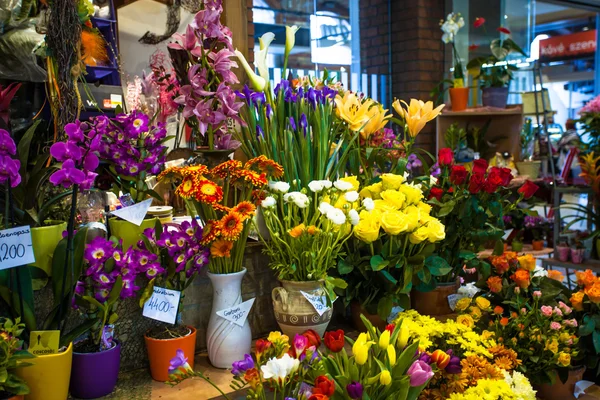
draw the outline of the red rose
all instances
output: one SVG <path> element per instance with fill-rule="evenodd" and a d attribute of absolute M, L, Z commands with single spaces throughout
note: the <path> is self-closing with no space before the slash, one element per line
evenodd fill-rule
<path fill-rule="evenodd" d="M 445 192 L 441 189 L 436 187 L 432 187 L 430 191 L 429 198 L 430 199 L 435 198 L 439 201 L 441 201 L 444 193 Z"/>
<path fill-rule="evenodd" d="M 483 159 L 473 160 L 473 164 L 472 173 L 475 174 L 482 174 L 482 175 L 486 173 L 488 166 L 488 162 Z"/>
<path fill-rule="evenodd" d="M 310 400 L 329 400 L 329 397 L 325 395 L 321 394 L 313 394 L 307 399 Z"/>
<path fill-rule="evenodd" d="M 395 327 L 395 324 L 388 324 L 385 329 L 385 330 L 389 331 L 390 335 L 392 335 L 394 331 Z"/>
<path fill-rule="evenodd" d="M 471 194 L 475 194 L 479 193 L 483 186 L 484 182 L 484 175 L 482 174 L 473 174 L 470 179 L 468 189 Z"/>
<path fill-rule="evenodd" d="M 309 343 L 310 346 L 314 346 L 317 348 L 319 348 L 321 341 L 320 335 L 315 331 L 311 329 L 309 329 L 303 333 L 303 337 L 304 336 L 308 339 Z"/>
<path fill-rule="evenodd" d="M 328 378 L 323 375 L 316 377 L 314 387 L 312 391 L 313 395 L 318 394 L 328 396 L 332 396 L 335 391 L 335 384 L 333 380 Z"/>
<path fill-rule="evenodd" d="M 485 18 L 480 17 L 476 18 L 473 24 L 474 28 L 478 28 L 482 26 L 485 22 L 487 20 L 483 19 Z"/>
<path fill-rule="evenodd" d="M 502 184 L 504 180 L 502 176 L 502 172 L 500 168 L 496 167 L 492 167 L 484 184 L 483 188 L 486 192 L 491 194 L 496 192 L 497 188 Z"/>
<path fill-rule="evenodd" d="M 502 182 L 501 186 L 506 187 L 508 187 L 513 178 L 512 172 L 510 168 L 500 168 L 500 174 L 502 178 Z"/>
<path fill-rule="evenodd" d="M 340 329 L 339 330 L 326 332 L 324 336 L 324 342 L 326 347 L 333 352 L 337 353 L 343 349 L 345 342 L 344 331 Z"/>
<path fill-rule="evenodd" d="M 535 194 L 539 187 L 531 181 L 527 180 L 518 190 L 518 194 L 519 193 L 523 194 L 524 198 L 524 199 L 528 199 L 532 197 Z"/>
<path fill-rule="evenodd" d="M 451 171 L 450 176 L 450 180 L 453 184 L 458 185 L 462 185 L 465 181 L 467 176 L 467 172 L 465 167 L 462 165 L 453 165 Z"/>
<path fill-rule="evenodd" d="M 438 155 L 438 162 L 441 167 L 451 165 L 453 162 L 454 155 L 452 149 L 448 148 L 443 148 L 439 150 Z"/>

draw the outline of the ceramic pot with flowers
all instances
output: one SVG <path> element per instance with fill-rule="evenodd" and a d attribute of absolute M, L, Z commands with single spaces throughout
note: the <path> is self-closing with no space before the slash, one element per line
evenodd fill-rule
<path fill-rule="evenodd" d="M 514 252 L 521 252 L 523 249 L 523 242 L 519 241 L 520 240 L 513 239 L 512 243 L 511 244 L 511 250 Z"/>
<path fill-rule="evenodd" d="M 571 248 L 571 250 L 570 254 L 572 262 L 576 264 L 580 264 L 584 262 L 585 250 L 585 248 Z"/>

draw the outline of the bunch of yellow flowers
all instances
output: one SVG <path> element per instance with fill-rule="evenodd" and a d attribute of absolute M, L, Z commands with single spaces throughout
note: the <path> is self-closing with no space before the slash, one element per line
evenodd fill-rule
<path fill-rule="evenodd" d="M 354 235 L 360 240 L 369 244 L 379 239 L 386 234 L 390 239 L 397 238 L 406 250 L 408 242 L 413 246 L 428 243 L 435 243 L 445 239 L 445 227 L 437 218 L 430 216 L 431 206 L 423 201 L 423 193 L 420 186 L 406 183 L 404 176 L 393 174 L 382 174 L 380 182 L 364 187 L 360 193 L 364 209 L 360 214 L 360 221 L 354 228 Z"/>
<path fill-rule="evenodd" d="M 535 392 L 526 376 L 516 371 L 511 374 L 504 372 L 504 380 L 481 379 L 477 383 L 477 385 L 469 388 L 463 393 L 455 393 L 450 395 L 449 400 L 479 400 L 483 399 L 496 400 L 536 400 Z"/>

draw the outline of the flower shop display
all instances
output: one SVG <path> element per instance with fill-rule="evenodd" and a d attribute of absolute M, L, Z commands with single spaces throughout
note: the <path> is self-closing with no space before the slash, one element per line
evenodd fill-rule
<path fill-rule="evenodd" d="M 9 400 L 23 400 L 23 395 L 27 395 L 30 391 L 26 381 L 21 378 L 17 375 L 17 368 L 25 368 L 31 364 L 27 360 L 31 359 L 35 356 L 23 349 L 23 341 L 20 337 L 26 326 L 17 318 L 14 322 L 9 319 L 3 319 L 0 323 L 0 347 L 2 350 L 2 357 L 0 360 L 0 399 Z"/>
<path fill-rule="evenodd" d="M 338 258 L 344 254 L 344 244 L 351 238 L 352 228 L 359 223 L 359 189 L 356 177 L 347 177 L 333 182 L 326 180 L 310 181 L 306 187 L 301 186 L 291 187 L 287 182 L 270 182 L 266 195 L 261 204 L 265 224 L 270 236 L 270 241 L 261 236 L 264 247 L 264 253 L 270 256 L 270 266 L 275 272 L 283 287 L 273 289 L 272 297 L 276 320 L 284 333 L 289 336 L 312 329 L 323 335 L 332 315 L 332 303 L 337 297 L 333 288 L 345 288 L 346 284 L 343 280 L 329 275 L 328 271 L 336 266 Z"/>
<path fill-rule="evenodd" d="M 183 198 L 193 218 L 197 216 L 201 219 L 204 228 L 199 243 L 210 249 L 209 277 L 213 285 L 214 292 L 212 313 L 207 332 L 207 342 L 210 360 L 214 366 L 225 368 L 249 350 L 251 343 L 251 332 L 247 320 L 240 326 L 217 315 L 217 312 L 242 304 L 241 281 L 247 270 L 243 267 L 244 252 L 252 219 L 257 208 L 254 202 L 261 198 L 263 189 L 268 185 L 268 179 L 282 177 L 283 167 L 262 155 L 243 163 L 234 159 L 224 162 L 211 169 L 203 165 L 167 169 L 159 177 L 159 181 L 166 177 L 179 179 L 176 194 Z"/>
<path fill-rule="evenodd" d="M 362 207 L 359 215 L 360 219 L 353 229 L 354 240 L 347 245 L 347 257 L 338 264 L 338 271 L 349 283 L 346 293 L 346 302 L 356 300 L 371 314 L 377 314 L 385 322 L 390 313 L 394 303 L 398 303 L 408 309 L 408 295 L 412 288 L 414 277 L 418 275 L 429 281 L 434 276 L 444 275 L 448 272 L 441 266 L 442 259 L 431 258 L 436 243 L 445 238 L 445 226 L 436 218 L 430 215 L 431 207 L 425 201 L 421 185 L 406 182 L 404 175 L 382 174 L 380 182 L 364 187 L 360 192 Z"/>
<path fill-rule="evenodd" d="M 440 21 L 440 26 L 443 33 L 442 38 L 443 43 L 452 43 L 453 71 L 453 77 L 449 91 L 451 100 L 452 111 L 462 111 L 467 108 L 469 96 L 469 88 L 467 87 L 466 74 L 461 57 L 455 45 L 455 39 L 458 32 L 465 24 L 464 20 L 460 13 L 453 12 L 448 14 L 446 20 Z"/>
<path fill-rule="evenodd" d="M 580 340 L 580 349 L 584 351 L 585 355 L 584 364 L 591 372 L 591 376 L 595 377 L 600 369 L 600 342 L 593 339 L 600 337 L 600 324 L 597 324 L 600 307 L 600 282 L 594 272 L 590 269 L 583 271 L 576 271 L 576 288 L 572 293 L 569 300 L 579 325 L 578 335 Z"/>
<path fill-rule="evenodd" d="M 532 250 L 537 251 L 544 249 L 544 232 L 547 228 L 547 222 L 544 218 L 539 216 L 528 215 L 524 217 L 524 228 L 532 234 Z"/>
<path fill-rule="evenodd" d="M 200 2 L 201 10 L 194 16 L 194 21 L 187 26 L 184 34 L 174 34 L 175 41 L 168 45 L 172 63 L 181 86 L 179 90 L 180 96 L 174 100 L 181 107 L 187 125 L 192 128 L 192 138 L 195 142 L 196 150 L 206 154 L 207 159 L 201 160 L 213 167 L 219 163 L 214 160 L 225 160 L 241 143 L 231 139 L 232 131 L 229 121 L 242 122 L 238 115 L 243 104 L 233 91 L 232 86 L 239 83 L 231 68 L 237 68 L 237 63 L 230 58 L 234 55 L 232 44 L 232 33 L 229 28 L 221 24 L 220 20 L 223 10 L 221 3 L 204 0 Z"/>
<path fill-rule="evenodd" d="M 482 102 L 483 106 L 502 108 L 506 108 L 508 93 L 508 86 L 513 77 L 513 72 L 519 69 L 515 65 L 506 62 L 507 57 L 513 53 L 518 53 L 527 58 L 526 54 L 510 37 L 505 37 L 492 40 L 489 47 L 491 52 L 490 56 L 484 56 L 477 57 L 469 61 L 467 68 L 474 76 L 474 80 L 479 80 L 482 91 Z M 506 27 L 501 27 L 497 29 L 501 34 L 508 35 L 512 34 Z M 477 28 L 482 26 L 485 31 L 485 24 L 477 24 Z"/>

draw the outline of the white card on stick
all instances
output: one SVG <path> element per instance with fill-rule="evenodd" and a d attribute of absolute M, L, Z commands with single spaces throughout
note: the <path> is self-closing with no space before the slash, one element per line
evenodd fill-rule
<path fill-rule="evenodd" d="M 327 305 L 327 303 L 326 296 L 322 296 L 314 295 L 307 293 L 303 291 L 300 291 L 302 295 L 306 298 L 307 301 L 309 301 L 317 313 L 321 316 L 330 308 Z"/>
<path fill-rule="evenodd" d="M 140 226 L 144 219 L 151 204 L 154 199 L 148 199 L 139 203 L 113 211 L 112 210 L 112 214 L 121 218 L 135 225 Z"/>
<path fill-rule="evenodd" d="M 160 321 L 172 324 L 174 324 L 176 320 L 181 292 L 155 286 L 153 289 L 153 295 L 145 302 L 143 310 L 143 316 Z"/>
<path fill-rule="evenodd" d="M 235 306 L 225 309 L 216 312 L 217 315 L 227 320 L 236 324 L 241 327 L 243 326 L 247 318 L 255 300 L 255 298 L 246 301 Z"/>
<path fill-rule="evenodd" d="M 31 231 L 29 226 L 22 226 L 0 231 L 0 270 L 33 263 L 35 262 L 35 256 L 33 250 Z"/>

